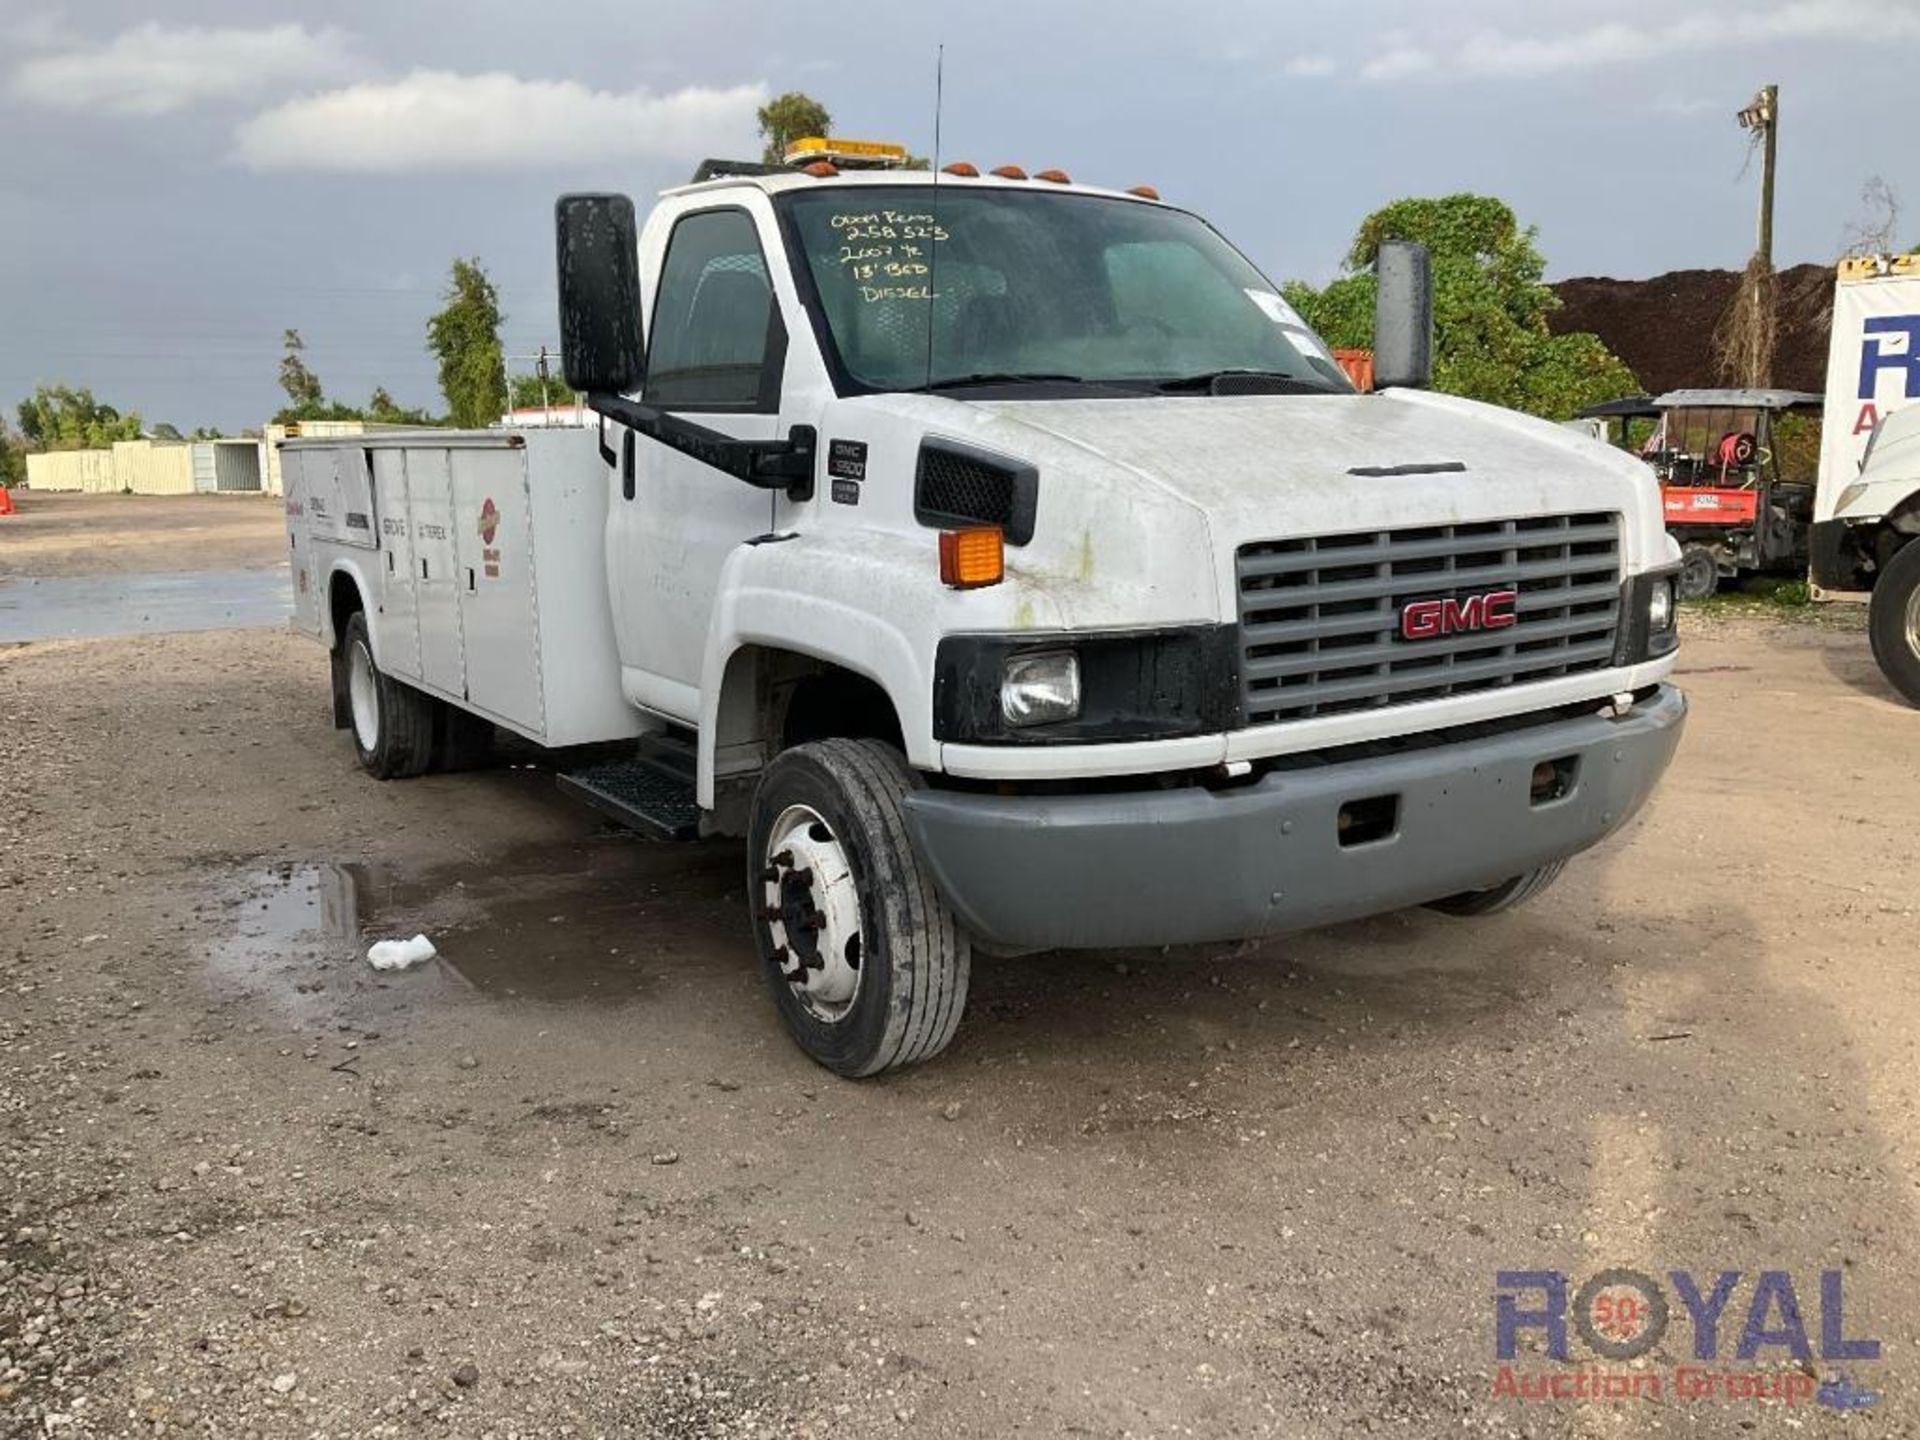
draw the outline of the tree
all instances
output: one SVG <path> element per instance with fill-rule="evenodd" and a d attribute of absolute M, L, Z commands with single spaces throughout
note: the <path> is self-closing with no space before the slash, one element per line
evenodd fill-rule
<path fill-rule="evenodd" d="M 793 91 L 777 96 L 759 109 L 757 115 L 759 130 L 764 139 L 763 160 L 770 165 L 783 162 L 787 147 L 800 138 L 828 136 L 831 126 L 830 114 L 823 104 L 801 92 Z"/>
<path fill-rule="evenodd" d="M 428 321 L 428 347 L 438 359 L 440 384 L 454 425 L 464 428 L 480 428 L 498 421 L 506 409 L 508 396 L 499 331 L 503 320 L 494 284 L 476 258 L 454 260 L 444 308 Z"/>
<path fill-rule="evenodd" d="M 43 450 L 67 450 L 110 447 L 115 441 L 138 439 L 143 426 L 139 413 L 122 414 L 113 407 L 97 402 L 90 389 L 41 384 L 31 398 L 19 404 L 17 411 L 20 428 L 31 448 Z"/>
<path fill-rule="evenodd" d="M 437 422 L 422 408 L 412 408 L 400 406 L 383 386 L 377 385 L 364 410 L 364 418 L 369 421 L 386 424 L 432 425 Z"/>
<path fill-rule="evenodd" d="M 1289 300 L 1334 347 L 1370 347 L 1377 282 L 1373 269 L 1382 241 L 1403 240 L 1426 244 L 1433 260 L 1436 389 L 1552 418 L 1566 418 L 1582 407 L 1636 391 L 1633 373 L 1592 334 L 1552 335 L 1546 318 L 1560 303 L 1543 280 L 1545 265 L 1534 228 L 1522 229 L 1509 206 L 1489 196 L 1461 195 L 1399 200 L 1368 216 L 1359 229 L 1341 275 L 1321 291 L 1297 281 L 1285 287 Z"/>
<path fill-rule="evenodd" d="M 26 476 L 26 443 L 24 438 L 14 432 L 4 419 L 0 416 L 0 487 L 17 487 L 24 483 Z"/>
<path fill-rule="evenodd" d="M 297 329 L 287 328 L 284 333 L 284 352 L 279 368 L 279 384 L 288 396 L 289 404 L 284 413 L 299 419 L 304 412 L 316 410 L 324 405 L 323 387 L 318 377 L 306 364 L 303 357 L 305 344 Z"/>
<path fill-rule="evenodd" d="M 571 407 L 575 402 L 575 394 L 557 372 L 550 372 L 544 381 L 538 373 L 525 373 L 512 376 L 510 383 L 510 400 L 514 409 L 527 409 L 549 406 L 554 408 Z"/>

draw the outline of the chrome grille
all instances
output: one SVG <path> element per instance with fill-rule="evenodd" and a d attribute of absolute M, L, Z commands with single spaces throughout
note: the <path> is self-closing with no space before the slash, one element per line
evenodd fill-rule
<path fill-rule="evenodd" d="M 1612 662 L 1620 602 L 1619 520 L 1614 514 L 1587 513 L 1259 542 L 1243 545 L 1237 555 L 1245 718 L 1250 725 L 1399 705 L 1603 669 Z M 1469 597 L 1508 588 L 1518 591 L 1516 624 L 1416 641 L 1401 638 L 1401 609 L 1413 601 Z"/>

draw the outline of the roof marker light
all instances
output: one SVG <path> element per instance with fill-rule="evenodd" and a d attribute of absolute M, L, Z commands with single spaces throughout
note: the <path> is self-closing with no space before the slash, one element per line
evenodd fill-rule
<path fill-rule="evenodd" d="M 1034 178 L 1043 181 L 1056 184 L 1072 184 L 1071 177 L 1065 172 L 1057 168 L 1051 168 L 1037 173 Z"/>
<path fill-rule="evenodd" d="M 1148 200 L 1158 201 L 1162 198 L 1156 187 L 1143 184 L 1130 187 L 1126 193 Z"/>
<path fill-rule="evenodd" d="M 942 167 L 942 173 L 964 178 L 977 178 L 979 174 L 978 168 L 970 162 L 957 161 Z"/>
<path fill-rule="evenodd" d="M 1019 166 L 1010 164 L 998 167 L 991 172 L 993 176 L 1011 180 L 1026 180 L 1028 177 L 1025 171 Z"/>

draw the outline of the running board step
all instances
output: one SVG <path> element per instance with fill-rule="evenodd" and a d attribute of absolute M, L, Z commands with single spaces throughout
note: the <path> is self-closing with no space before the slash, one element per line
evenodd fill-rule
<path fill-rule="evenodd" d="M 561 788 L 623 825 L 663 840 L 680 841 L 698 839 L 700 814 L 691 777 L 675 774 L 662 765 L 642 760 L 605 762 L 556 777 Z"/>

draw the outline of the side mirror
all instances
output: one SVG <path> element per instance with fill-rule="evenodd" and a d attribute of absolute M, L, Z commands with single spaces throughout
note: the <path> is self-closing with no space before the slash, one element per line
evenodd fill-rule
<path fill-rule="evenodd" d="M 1424 389 L 1431 385 L 1433 373 L 1433 308 L 1429 252 L 1423 244 L 1392 241 L 1380 244 L 1375 265 L 1378 283 L 1375 325 L 1374 388 L 1397 387 Z"/>
<path fill-rule="evenodd" d="M 635 211 L 630 197 L 614 194 L 573 194 L 560 197 L 555 206 L 559 315 L 564 374 L 568 386 L 581 393 L 618 394 L 634 389 L 642 378 L 641 297 Z"/>

